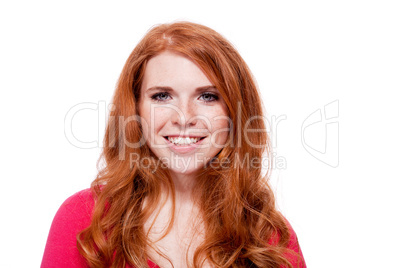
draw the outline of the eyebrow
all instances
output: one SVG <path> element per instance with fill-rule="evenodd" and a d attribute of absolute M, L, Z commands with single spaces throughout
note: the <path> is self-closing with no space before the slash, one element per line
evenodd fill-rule
<path fill-rule="evenodd" d="M 161 91 L 170 92 L 174 91 L 173 88 L 165 86 L 155 86 L 147 89 L 146 92 L 153 91 Z M 217 88 L 216 87 L 212 85 L 208 85 L 208 86 L 197 87 L 195 90 L 197 91 L 195 92 L 203 92 L 209 90 L 217 90 Z"/>

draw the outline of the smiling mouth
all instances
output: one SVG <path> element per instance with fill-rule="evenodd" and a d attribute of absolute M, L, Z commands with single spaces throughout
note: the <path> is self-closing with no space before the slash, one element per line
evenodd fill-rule
<path fill-rule="evenodd" d="M 164 136 L 166 137 L 163 137 L 171 143 L 177 146 L 186 146 L 190 145 L 195 144 L 204 139 L 206 137 L 176 137 Z"/>

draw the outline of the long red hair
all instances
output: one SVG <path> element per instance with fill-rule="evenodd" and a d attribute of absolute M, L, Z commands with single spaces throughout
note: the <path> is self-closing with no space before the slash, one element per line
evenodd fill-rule
<path fill-rule="evenodd" d="M 151 161 L 149 168 L 144 168 L 129 160 L 131 155 L 139 155 L 141 159 L 149 159 L 155 157 L 144 141 L 140 121 L 138 117 L 138 104 L 142 79 L 148 60 L 163 51 L 170 50 L 188 57 L 196 63 L 219 91 L 226 104 L 231 121 L 229 140 L 213 161 L 225 161 L 225 165 L 214 166 L 210 165 L 200 171 L 194 193 L 199 201 L 202 217 L 205 228 L 205 240 L 196 250 L 191 265 L 198 268 L 206 261 L 217 267 L 291 267 L 290 263 L 285 257 L 290 236 L 290 231 L 283 216 L 276 210 L 274 195 L 267 182 L 269 173 L 264 175 L 262 165 L 255 165 L 256 159 L 262 159 L 266 153 L 270 153 L 269 138 L 265 131 L 245 131 L 245 129 L 266 130 L 260 96 L 252 76 L 246 64 L 232 45 L 218 33 L 208 27 L 188 22 L 158 25 L 150 30 L 135 48 L 127 60 L 119 79 L 113 101 L 114 108 L 110 113 L 100 163 L 104 163 L 91 187 L 95 198 L 95 204 L 91 225 L 77 236 L 79 250 L 91 267 L 123 267 L 128 264 L 134 267 L 147 267 L 147 248 L 151 246 L 144 229 L 144 223 L 157 208 L 163 185 L 169 188 L 174 200 L 173 183 L 165 167 L 156 165 L 157 161 Z M 142 206 L 146 197 L 147 206 Z"/>

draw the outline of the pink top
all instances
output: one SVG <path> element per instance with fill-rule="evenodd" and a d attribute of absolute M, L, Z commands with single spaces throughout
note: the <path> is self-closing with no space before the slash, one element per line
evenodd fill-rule
<path fill-rule="evenodd" d="M 47 241 L 42 261 L 41 268 L 48 268 L 52 267 L 59 268 L 73 268 L 78 267 L 87 268 L 89 267 L 84 258 L 80 255 L 76 245 L 76 235 L 90 224 L 92 212 L 94 205 L 94 201 L 90 189 L 86 189 L 75 194 L 70 197 L 62 204 L 53 220 Z M 299 253 L 302 258 L 301 264 L 299 264 L 299 268 L 304 268 L 306 267 L 301 250 L 298 244 L 295 232 L 291 228 L 291 240 L 288 248 Z M 148 261 L 149 268 L 158 268 L 158 266 L 152 262 Z M 289 257 L 289 261 L 291 261 L 294 267 L 297 267 L 295 258 Z"/>

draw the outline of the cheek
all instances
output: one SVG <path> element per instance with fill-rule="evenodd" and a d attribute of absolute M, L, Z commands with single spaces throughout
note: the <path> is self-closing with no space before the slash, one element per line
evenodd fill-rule
<path fill-rule="evenodd" d="M 149 142 L 151 139 L 151 116 L 150 105 L 146 102 L 140 104 L 139 114 L 141 119 L 141 124 L 142 130 L 148 144 L 149 146 Z"/>
<path fill-rule="evenodd" d="M 213 136 L 217 142 L 221 143 L 221 144 L 225 142 L 229 134 L 229 124 L 227 120 L 225 119 L 224 119 L 216 121 L 212 126 L 213 126 L 213 133 L 212 131 Z"/>
<path fill-rule="evenodd" d="M 222 145 L 226 142 L 228 135 L 229 137 L 230 125 L 230 121 L 231 121 L 225 110 L 221 109 L 216 111 L 215 112 L 210 118 L 210 120 L 212 128 L 212 138 L 218 145 Z"/>
<path fill-rule="evenodd" d="M 166 123 L 169 118 L 168 114 L 165 110 L 167 109 L 159 108 L 154 108 L 152 112 L 150 108 L 146 109 L 141 109 L 142 113 L 140 113 L 142 126 L 145 135 L 149 137 L 158 133 L 161 129 Z"/>

